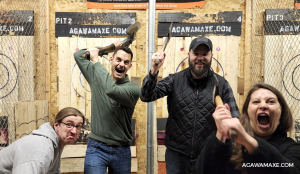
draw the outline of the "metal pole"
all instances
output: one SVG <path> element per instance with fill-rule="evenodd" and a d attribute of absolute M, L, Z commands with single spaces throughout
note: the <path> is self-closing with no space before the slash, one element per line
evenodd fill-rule
<path fill-rule="evenodd" d="M 154 166 L 154 162 L 153 143 L 153 102 L 149 102 L 147 106 L 147 154 L 147 174 L 153 174 L 154 172 L 153 170 Z M 155 50 L 155 12 L 156 0 L 149 0 L 149 12 L 148 31 L 148 35 L 149 33 L 148 40 L 148 66 L 148 72 L 149 72 L 152 66 L 152 61 L 151 59 L 153 54 Z"/>

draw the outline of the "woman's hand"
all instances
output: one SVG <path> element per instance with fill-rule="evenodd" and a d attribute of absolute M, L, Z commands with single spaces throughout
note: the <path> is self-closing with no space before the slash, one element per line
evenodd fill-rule
<path fill-rule="evenodd" d="M 243 145 L 247 150 L 250 154 L 254 152 L 258 145 L 257 141 L 251 136 L 249 135 L 241 124 L 238 118 L 231 118 L 230 111 L 229 113 L 230 117 L 228 117 L 228 113 L 225 111 L 223 107 L 218 109 L 219 110 L 212 115 L 215 119 L 217 125 L 218 131 L 216 135 L 219 140 L 223 142 L 225 142 L 226 138 L 229 138 L 229 130 L 232 129 L 236 130 L 237 133 L 236 142 Z M 227 105 L 229 107 L 226 103 L 225 106 L 227 109 Z"/>
<path fill-rule="evenodd" d="M 226 128 L 226 126 L 223 128 L 222 124 L 224 124 L 223 121 L 232 118 L 228 104 L 224 104 L 226 105 L 218 105 L 216 108 L 214 114 L 213 112 L 213 117 L 215 121 L 217 127 L 217 131 L 216 136 L 218 139 L 224 143 L 225 143 L 226 137 L 228 137 L 228 135 L 226 136 L 224 128 Z"/>

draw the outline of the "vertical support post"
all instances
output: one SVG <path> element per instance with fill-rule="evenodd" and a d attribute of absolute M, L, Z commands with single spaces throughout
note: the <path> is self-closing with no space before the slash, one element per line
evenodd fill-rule
<path fill-rule="evenodd" d="M 153 168 L 154 161 L 153 154 L 153 107 L 153 102 L 149 102 L 147 108 L 147 174 L 152 174 L 154 173 Z M 149 46 L 148 53 L 148 72 L 149 72 L 152 66 L 152 61 L 151 59 L 153 54 L 155 50 L 155 10 L 156 0 L 149 0 L 149 11 L 148 30 L 148 35 L 149 33 L 148 42 L 148 48 Z"/>
<path fill-rule="evenodd" d="M 244 87 L 244 94 L 247 94 L 251 87 L 251 58 L 252 52 L 251 54 L 252 48 L 252 37 L 251 39 L 252 33 L 252 7 L 251 9 L 252 4 L 252 0 L 247 0 L 246 3 L 246 24 L 245 29 L 246 27 L 245 36 L 245 47 L 244 66 Z"/>

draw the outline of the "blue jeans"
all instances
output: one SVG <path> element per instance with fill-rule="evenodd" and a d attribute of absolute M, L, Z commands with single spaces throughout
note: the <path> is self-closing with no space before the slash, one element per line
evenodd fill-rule
<path fill-rule="evenodd" d="M 180 154 L 174 151 L 167 148 L 166 150 L 165 157 L 167 174 L 191 174 L 193 170 L 194 164 L 195 166 L 196 159 L 193 159 L 188 156 Z"/>
<path fill-rule="evenodd" d="M 86 155 L 85 157 L 84 170 L 84 174 L 106 174 L 108 167 L 108 174 L 130 174 L 131 172 L 131 155 L 130 146 L 123 146 L 107 145 L 104 143 L 91 139 L 88 140 Z"/>

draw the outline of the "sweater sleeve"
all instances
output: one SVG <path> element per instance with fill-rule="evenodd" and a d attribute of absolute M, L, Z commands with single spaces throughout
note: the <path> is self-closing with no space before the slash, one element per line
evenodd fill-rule
<path fill-rule="evenodd" d="M 215 137 L 216 132 L 213 132 L 207 139 L 205 145 L 197 159 L 195 164 L 195 168 L 194 170 L 196 174 L 220 174 L 233 173 L 228 171 L 233 171 L 233 165 L 230 160 L 230 159 L 232 155 L 232 145 L 231 140 L 226 140 L 226 142 L 224 143 L 218 140 L 216 136 Z"/>
<path fill-rule="evenodd" d="M 261 139 L 257 138 L 258 146 L 257 150 L 252 154 L 248 154 L 244 148 L 243 153 L 243 158 L 244 160 L 243 167 L 247 167 L 248 173 L 252 173 L 261 174 L 265 173 L 286 174 L 291 174 L 300 173 L 300 143 L 297 143 L 292 140 L 287 138 L 290 142 L 286 141 L 280 145 L 273 145 Z M 259 165 L 256 167 L 253 165 Z"/>
<path fill-rule="evenodd" d="M 92 71 L 94 71 L 92 67 L 93 65 L 93 63 L 86 59 L 81 57 L 85 52 L 86 49 L 81 49 L 83 50 L 80 50 L 74 53 L 74 58 L 81 72 L 89 84 L 93 81 L 93 76 L 94 72 Z"/>
<path fill-rule="evenodd" d="M 134 108 L 139 97 L 139 95 L 140 89 L 138 85 L 132 83 L 129 85 L 117 85 L 115 81 L 110 76 L 108 71 L 103 67 L 101 63 L 97 62 L 91 67 L 94 69 L 95 73 L 94 79 L 95 79 L 94 83 L 102 89 L 107 96 L 125 106 L 130 108 Z"/>
<path fill-rule="evenodd" d="M 141 90 L 140 97 L 143 102 L 149 102 L 154 101 L 167 95 L 171 92 L 173 84 L 174 78 L 174 74 L 170 74 L 170 75 L 157 82 L 157 77 L 158 73 L 154 75 L 150 74 L 152 73 L 150 71 L 149 74 L 144 78 L 143 83 Z"/>

